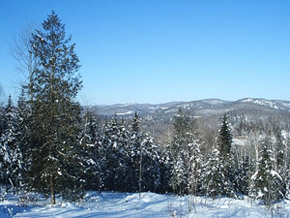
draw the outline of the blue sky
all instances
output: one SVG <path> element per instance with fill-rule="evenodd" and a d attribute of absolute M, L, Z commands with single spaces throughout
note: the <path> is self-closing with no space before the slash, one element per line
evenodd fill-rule
<path fill-rule="evenodd" d="M 8 0 L 0 0 L 0 25 L 1 29 L 0 40 L 0 83 L 4 90 L 6 97 L 11 94 L 16 98 L 20 81 L 25 78 L 16 71 L 14 60 L 9 54 L 9 43 L 12 37 L 29 23 L 41 23 L 53 9 L 66 25 L 67 33 L 72 35 L 72 41 L 76 43 L 76 51 L 80 59 L 82 66 L 80 70 L 84 86 L 78 97 L 81 104 L 152 103 L 160 103 L 172 101 L 188 101 L 209 98 L 218 98 L 226 100 L 235 100 L 247 97 L 290 100 L 290 1 L 258 0 L 173 0 L 62 0 Z"/>

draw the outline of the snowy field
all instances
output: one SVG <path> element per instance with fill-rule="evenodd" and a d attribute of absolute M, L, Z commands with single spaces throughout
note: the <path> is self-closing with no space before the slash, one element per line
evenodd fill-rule
<path fill-rule="evenodd" d="M 197 197 L 194 198 L 189 196 L 185 197 L 178 197 L 170 195 L 163 195 L 151 193 L 142 193 L 140 199 L 138 194 L 134 193 L 104 193 L 88 192 L 83 200 L 75 203 L 62 202 L 58 198 L 58 204 L 51 206 L 48 200 L 40 198 L 32 205 L 23 207 L 19 205 L 16 197 L 11 195 L 5 200 L 0 203 L 0 218 L 13 217 L 24 217 L 28 218 L 49 217 L 55 217 L 59 218 L 63 217 L 106 218 L 148 218 L 152 217 L 157 218 L 183 218 L 200 217 L 204 218 L 211 217 L 274 217 L 290 217 L 290 202 L 287 201 L 276 204 L 271 208 L 266 208 L 262 205 L 255 203 L 248 199 L 240 200 L 225 198 L 215 200 Z"/>

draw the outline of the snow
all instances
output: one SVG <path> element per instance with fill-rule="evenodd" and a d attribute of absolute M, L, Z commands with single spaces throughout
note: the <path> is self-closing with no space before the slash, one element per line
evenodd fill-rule
<path fill-rule="evenodd" d="M 257 171 L 251 176 L 251 180 L 255 180 L 256 179 L 258 175 L 258 171 Z"/>
<path fill-rule="evenodd" d="M 271 172 L 270 172 L 272 176 L 273 177 L 277 177 L 281 182 L 282 180 L 282 179 L 280 175 L 278 174 L 280 173 L 275 172 L 277 171 L 271 170 Z"/>
<path fill-rule="evenodd" d="M 152 106 L 147 109 L 154 110 L 161 110 L 159 109 L 163 110 L 166 110 L 170 107 L 162 106 Z"/>
<path fill-rule="evenodd" d="M 123 112 L 116 113 L 117 116 L 122 116 L 131 115 L 135 113 L 135 111 L 133 110 L 129 110 L 131 111 Z"/>
<path fill-rule="evenodd" d="M 233 140 L 232 140 L 234 145 L 242 146 L 246 146 L 248 143 L 247 138 L 233 138 Z"/>
<path fill-rule="evenodd" d="M 225 102 L 223 100 L 217 99 L 204 99 L 206 100 L 202 100 L 202 102 L 214 105 L 222 104 Z"/>
<path fill-rule="evenodd" d="M 276 104 L 275 102 L 269 100 L 261 99 L 256 99 L 246 98 L 248 99 L 243 99 L 241 102 L 251 103 L 260 105 L 265 106 L 267 106 L 275 109 L 279 109 L 279 108 Z"/>
<path fill-rule="evenodd" d="M 247 198 L 243 200 L 224 198 L 213 200 L 209 198 L 188 196 L 182 197 L 178 197 L 170 194 L 165 195 L 150 193 L 141 193 L 140 199 L 138 193 L 118 193 L 106 192 L 102 193 L 92 192 L 87 192 L 83 199 L 75 203 L 71 203 L 58 199 L 58 204 L 51 206 L 48 199 L 40 198 L 34 205 L 25 207 L 17 205 L 17 200 L 15 196 L 9 196 L 7 200 L 0 202 L 0 218 L 15 217 L 21 218 L 56 217 L 85 217 L 108 218 L 146 218 L 150 217 L 159 218 L 169 218 L 174 217 L 178 218 L 185 217 L 200 217 L 204 218 L 213 217 L 274 217 L 290 217 L 290 202 L 286 201 L 274 205 L 270 210 L 261 204 L 254 202 Z"/>

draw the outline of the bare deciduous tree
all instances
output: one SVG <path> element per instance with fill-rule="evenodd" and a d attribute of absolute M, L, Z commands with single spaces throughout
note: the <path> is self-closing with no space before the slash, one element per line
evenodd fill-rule
<path fill-rule="evenodd" d="M 18 34 L 13 37 L 10 44 L 10 55 L 15 59 L 16 63 L 16 68 L 19 73 L 24 77 L 27 81 L 23 82 L 28 84 L 31 79 L 34 70 L 37 65 L 37 61 L 35 57 L 33 56 L 31 44 L 30 42 L 32 38 L 32 34 L 35 30 L 36 25 L 31 23 L 25 26 L 20 30 Z"/>

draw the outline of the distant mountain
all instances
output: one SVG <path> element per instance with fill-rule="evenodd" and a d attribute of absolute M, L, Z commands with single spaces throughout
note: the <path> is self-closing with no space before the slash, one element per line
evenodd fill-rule
<path fill-rule="evenodd" d="M 216 115 L 231 111 L 235 112 L 246 113 L 262 113 L 260 112 L 269 113 L 290 113 L 290 101 L 276 100 L 272 100 L 252 98 L 246 98 L 241 100 L 233 101 L 226 101 L 218 99 L 207 99 L 188 102 L 174 102 L 159 104 L 122 104 L 110 105 L 96 106 L 90 107 L 94 112 L 100 116 L 104 116 L 109 117 L 116 114 L 125 118 L 134 115 L 135 111 L 138 111 L 139 115 L 144 117 L 146 116 L 171 117 L 176 114 L 179 108 L 183 109 L 184 111 L 188 111 L 192 114 L 198 116 L 207 116 Z"/>
<path fill-rule="evenodd" d="M 248 130 L 252 128 L 264 128 L 263 132 L 269 127 L 275 125 L 290 129 L 290 101 L 261 99 L 253 98 L 247 98 L 234 101 L 226 101 L 218 99 L 208 99 L 186 102 L 172 102 L 160 104 L 123 104 L 96 106 L 89 108 L 101 118 L 100 121 L 104 121 L 104 118 L 109 118 L 115 114 L 117 114 L 119 118 L 122 118 L 131 120 L 135 112 L 138 111 L 139 117 L 142 117 L 142 125 L 144 130 L 149 132 L 159 144 L 167 144 L 172 130 L 172 120 L 179 108 L 195 117 L 201 132 L 207 140 L 207 144 L 213 144 L 220 124 L 220 119 L 225 112 L 230 113 L 230 122 L 234 130 L 233 134 L 237 137 L 233 139 L 236 144 L 243 144 L 247 137 L 241 133 L 243 128 Z M 242 134 L 243 141 L 239 138 Z"/>

